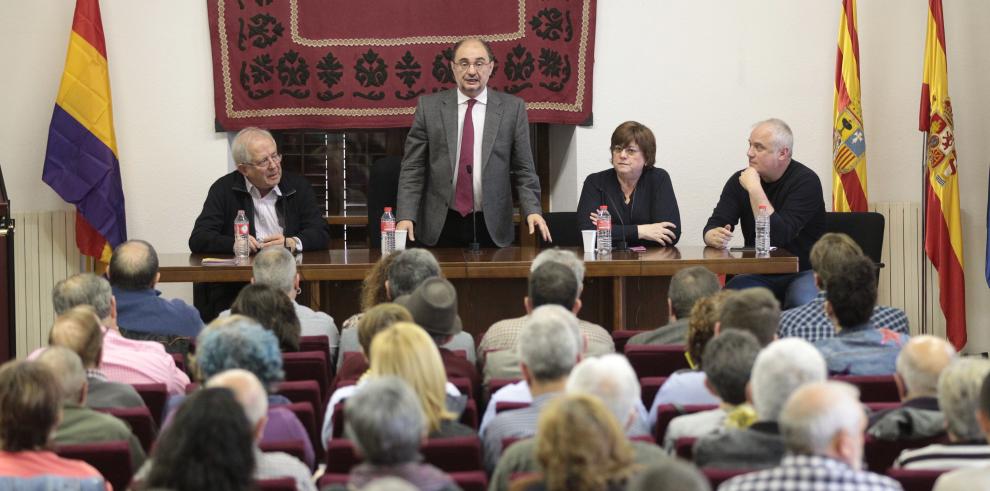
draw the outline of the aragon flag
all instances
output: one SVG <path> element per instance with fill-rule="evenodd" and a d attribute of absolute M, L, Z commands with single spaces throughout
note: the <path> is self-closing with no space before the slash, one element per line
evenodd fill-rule
<path fill-rule="evenodd" d="M 954 137 L 952 107 L 948 92 L 947 63 L 942 4 L 942 0 L 929 0 L 929 11 L 925 49 L 919 130 L 926 133 L 927 139 L 925 160 L 926 166 L 926 216 L 925 251 L 939 275 L 940 305 L 946 320 L 947 337 L 957 350 L 966 345 L 967 337 L 963 259 L 963 242 L 959 204 L 959 188 Z"/>
<path fill-rule="evenodd" d="M 126 240 L 126 226 L 121 178 L 114 131 L 107 56 L 98 0 L 77 0 L 64 70 L 56 100 L 50 128 L 42 179 L 66 201 L 76 206 L 76 243 L 81 253 L 107 263 L 113 248 Z"/>
<path fill-rule="evenodd" d="M 860 94 L 859 50 L 855 0 L 842 0 L 843 10 L 840 18 L 835 80 L 833 131 L 833 211 L 868 211 L 867 190 L 866 148 Z"/>

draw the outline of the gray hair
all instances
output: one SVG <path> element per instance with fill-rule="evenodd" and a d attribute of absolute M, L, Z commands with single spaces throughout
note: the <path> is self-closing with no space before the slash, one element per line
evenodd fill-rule
<path fill-rule="evenodd" d="M 755 360 L 761 348 L 759 341 L 751 333 L 736 329 L 730 329 L 709 341 L 704 348 L 702 360 L 702 367 L 708 381 L 722 401 L 732 405 L 737 405 L 746 402 L 746 387 L 749 381 Z"/>
<path fill-rule="evenodd" d="M 913 336 L 902 348 L 896 360 L 896 372 L 901 377 L 908 393 L 912 396 L 926 396 L 935 397 L 937 393 L 939 376 L 945 368 L 956 356 L 956 352 L 953 346 L 944 339 L 929 335 Z"/>
<path fill-rule="evenodd" d="M 625 426 L 630 416 L 636 412 L 636 403 L 640 396 L 641 388 L 636 373 L 625 356 L 618 354 L 607 354 L 599 357 L 591 357 L 583 360 L 575 366 L 571 372 L 566 385 L 566 392 L 571 393 L 584 393 L 598 397 L 615 417 L 620 424 Z"/>
<path fill-rule="evenodd" d="M 711 491 L 711 487 L 707 478 L 694 465 L 679 459 L 667 458 L 650 464 L 632 477 L 625 491 Z"/>
<path fill-rule="evenodd" d="M 673 313 L 678 319 L 687 318 L 696 302 L 702 298 L 712 295 L 719 291 L 720 287 L 717 276 L 713 272 L 702 266 L 694 266 L 679 270 L 671 279 L 668 295 L 670 299 Z"/>
<path fill-rule="evenodd" d="M 361 488 L 361 491 L 417 491 L 418 489 L 407 481 L 397 477 L 391 476 L 387 476 L 385 477 L 378 478 Z"/>
<path fill-rule="evenodd" d="M 38 357 L 36 361 L 52 372 L 58 381 L 63 402 L 78 402 L 87 380 L 86 372 L 78 355 L 73 351 L 61 346 L 52 346 L 45 349 Z"/>
<path fill-rule="evenodd" d="M 440 266 L 432 253 L 425 249 L 415 248 L 403 251 L 395 258 L 388 270 L 389 293 L 393 300 L 400 296 L 410 294 L 424 281 L 429 278 L 441 276 Z"/>
<path fill-rule="evenodd" d="M 253 427 L 268 413 L 268 395 L 258 378 L 252 372 L 242 369 L 229 369 L 213 376 L 206 382 L 205 387 L 210 388 L 225 388 L 231 390 L 238 402 L 244 409 L 247 418 Z"/>
<path fill-rule="evenodd" d="M 373 377 L 359 387 L 357 392 L 345 402 L 345 432 L 355 444 L 360 453 L 373 465 L 393 465 L 410 462 L 417 458 L 421 441 L 425 434 L 426 420 L 418 397 L 406 382 L 395 376 Z"/>
<path fill-rule="evenodd" d="M 786 338 L 771 343 L 758 354 L 754 364 L 751 377 L 753 404 L 760 421 L 776 421 L 788 398 L 802 385 L 813 382 L 820 382 L 826 380 L 827 372 L 825 360 L 817 349 L 809 342 L 801 338 Z"/>
<path fill-rule="evenodd" d="M 582 259 L 577 256 L 573 251 L 560 249 L 556 248 L 547 249 L 543 251 L 534 258 L 531 264 L 530 273 L 534 272 L 538 268 L 542 265 L 548 262 L 552 262 L 564 265 L 573 271 L 578 284 L 578 291 L 581 291 L 585 274 L 585 266 Z"/>
<path fill-rule="evenodd" d="M 80 305 L 88 305 L 94 308 L 101 321 L 110 317 L 111 311 L 112 288 L 106 279 L 91 273 L 81 273 L 69 277 L 57 283 L 52 291 L 52 298 L 55 315 L 61 315 L 73 307 Z"/>
<path fill-rule="evenodd" d="M 207 379 L 225 370 L 236 368 L 246 369 L 254 374 L 269 391 L 274 391 L 276 385 L 284 379 L 283 362 L 277 338 L 273 332 L 266 330 L 254 319 L 236 314 L 225 318 L 216 319 L 203 329 L 197 339 L 197 355 L 196 362 L 201 375 Z"/>
<path fill-rule="evenodd" d="M 255 127 L 248 127 L 239 131 L 234 138 L 231 147 L 232 158 L 236 164 L 252 164 L 250 153 L 247 147 L 249 143 L 259 138 L 265 138 L 273 142 L 275 141 L 273 136 L 269 131 Z"/>
<path fill-rule="evenodd" d="M 294 291 L 297 266 L 293 255 L 285 247 L 271 246 L 265 248 L 256 255 L 252 265 L 252 275 L 256 284 L 267 285 L 289 294 Z"/>
<path fill-rule="evenodd" d="M 782 120 L 777 118 L 770 118 L 753 124 L 754 129 L 759 126 L 766 125 L 770 128 L 775 151 L 784 148 L 788 149 L 790 155 L 793 155 L 793 134 L 788 124 Z"/>
<path fill-rule="evenodd" d="M 789 400 L 781 412 L 779 424 L 782 437 L 787 450 L 796 454 L 815 455 L 825 455 L 835 436 L 841 432 L 851 435 L 862 433 L 865 413 L 859 401 L 859 390 L 846 382 L 827 381 L 807 384 L 797 390 Z"/>
<path fill-rule="evenodd" d="M 538 381 L 554 381 L 567 376 L 576 363 L 583 344 L 583 337 L 578 326 L 577 318 L 565 308 L 557 305 L 544 305 L 536 309 L 528 316 L 525 326 L 519 336 L 518 348 L 521 361 L 527 366 L 532 376 Z"/>
<path fill-rule="evenodd" d="M 976 418 L 976 412 L 979 407 L 982 384 L 990 371 L 990 360 L 974 358 L 962 358 L 953 362 L 942 372 L 938 382 L 938 400 L 940 408 L 944 414 L 948 433 L 959 440 L 966 441 L 985 440 Z"/>

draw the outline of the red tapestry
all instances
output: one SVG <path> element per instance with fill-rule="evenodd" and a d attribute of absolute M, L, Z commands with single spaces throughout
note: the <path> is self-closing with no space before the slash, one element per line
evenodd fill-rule
<path fill-rule="evenodd" d="M 456 86 L 450 64 L 453 43 L 466 36 L 480 36 L 490 42 L 497 62 L 488 87 L 521 97 L 526 101 L 530 122 L 579 124 L 590 119 L 594 44 L 595 0 L 208 0 L 217 123 L 226 131 L 252 126 L 276 129 L 299 128 L 381 128 L 410 126 L 418 96 Z"/>

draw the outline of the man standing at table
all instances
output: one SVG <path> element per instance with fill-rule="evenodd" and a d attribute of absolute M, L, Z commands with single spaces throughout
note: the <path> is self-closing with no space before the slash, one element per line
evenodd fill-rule
<path fill-rule="evenodd" d="M 530 235 L 538 228 L 544 240 L 550 241 L 549 229 L 541 214 L 540 189 L 530 148 L 528 120 L 524 101 L 511 95 L 487 89 L 487 82 L 494 69 L 493 53 L 486 42 L 478 38 L 467 38 L 455 44 L 451 66 L 458 88 L 420 97 L 406 143 L 399 179 L 397 202 L 398 230 L 407 230 L 409 240 L 430 246 L 457 247 L 473 242 L 475 224 L 477 242 L 486 247 L 506 247 L 513 241 L 511 179 L 519 197 L 520 211 L 528 224 Z"/>
<path fill-rule="evenodd" d="M 814 171 L 792 158 L 793 136 L 790 127 L 780 119 L 769 119 L 755 124 L 749 139 L 748 166 L 732 175 L 724 187 L 718 202 L 704 229 L 704 243 L 711 247 L 726 248 L 733 236 L 735 224 L 740 223 L 746 247 L 755 246 L 755 216 L 761 206 L 767 206 L 770 219 L 770 244 L 785 250 L 799 257 L 799 273 L 766 275 L 753 274 L 737 275 L 726 284 L 726 288 L 735 289 L 763 286 L 773 291 L 785 309 L 803 305 L 818 295 L 809 260 L 810 249 L 825 231 L 825 207 L 820 179 Z"/>

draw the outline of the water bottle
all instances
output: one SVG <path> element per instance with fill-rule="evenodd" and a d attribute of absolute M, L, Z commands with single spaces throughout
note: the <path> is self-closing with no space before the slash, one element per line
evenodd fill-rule
<path fill-rule="evenodd" d="M 381 253 L 383 257 L 395 251 L 395 235 L 396 221 L 391 207 L 385 207 L 380 221 L 381 241 Z"/>
<path fill-rule="evenodd" d="M 609 254 L 611 251 L 612 240 L 611 242 L 611 216 L 608 211 L 606 205 L 599 206 L 598 217 L 596 224 L 597 234 L 597 252 L 600 254 Z"/>
<path fill-rule="evenodd" d="M 239 210 L 236 218 L 234 222 L 234 253 L 236 262 L 241 263 L 245 262 L 249 256 L 250 252 L 249 233 L 249 224 L 244 210 Z"/>
<path fill-rule="evenodd" d="M 758 255 L 767 255 L 770 251 L 770 225 L 768 207 L 765 205 L 760 205 L 758 214 L 755 218 L 755 248 Z"/>

